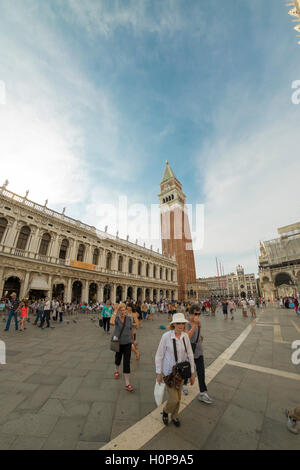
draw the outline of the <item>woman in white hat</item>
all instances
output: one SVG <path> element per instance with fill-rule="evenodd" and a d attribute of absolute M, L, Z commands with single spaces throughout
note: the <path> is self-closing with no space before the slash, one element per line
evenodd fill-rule
<path fill-rule="evenodd" d="M 168 400 L 163 411 L 163 423 L 168 426 L 168 414 L 171 414 L 172 421 L 176 427 L 180 427 L 180 422 L 178 418 L 178 413 L 180 405 L 183 382 L 185 382 L 178 373 L 171 376 L 174 367 L 177 363 L 181 363 L 187 361 L 190 363 L 191 373 L 190 384 L 193 385 L 195 380 L 194 369 L 194 356 L 188 334 L 185 332 L 187 321 L 183 313 L 175 313 L 169 327 L 169 331 L 162 336 L 155 358 L 157 383 L 161 383 L 164 379 L 168 392 Z M 174 343 L 176 348 L 177 356 L 177 361 L 175 360 Z M 172 380 L 168 380 L 166 376 L 172 377 Z"/>

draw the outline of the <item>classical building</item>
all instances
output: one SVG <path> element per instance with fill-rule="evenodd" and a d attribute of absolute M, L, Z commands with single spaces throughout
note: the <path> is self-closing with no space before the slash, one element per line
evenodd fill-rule
<path fill-rule="evenodd" d="M 245 274 L 243 266 L 238 266 L 236 272 L 225 275 L 197 279 L 196 283 L 189 285 L 189 288 L 194 292 L 194 296 L 201 298 L 205 287 L 209 294 L 207 297 L 216 297 L 220 298 L 224 297 L 231 298 L 235 298 L 248 297 L 246 298 L 257 297 L 259 294 L 255 274 Z"/>
<path fill-rule="evenodd" d="M 288 3 L 287 6 L 292 7 L 289 11 L 289 15 L 293 17 L 293 22 L 300 22 L 300 0 L 293 0 L 293 2 Z M 294 28 L 299 34 L 300 32 L 300 24 L 299 24 L 294 27 Z M 298 44 L 300 44 L 300 41 L 298 41 Z M 297 37 L 300 37 L 298 34 Z"/>
<path fill-rule="evenodd" d="M 160 202 L 161 220 L 162 251 L 164 255 L 171 257 L 175 256 L 178 264 L 177 272 L 178 286 L 178 296 L 179 300 L 187 300 L 187 283 L 192 283 L 196 281 L 196 274 L 192 241 L 188 216 L 185 204 L 186 202 L 186 197 L 182 190 L 182 186 L 175 175 L 167 160 L 166 166 L 160 186 L 161 191 L 159 195 Z"/>
<path fill-rule="evenodd" d="M 285 296 L 291 296 L 300 292 L 300 222 L 277 229 L 278 230 L 279 238 L 260 243 L 259 272 L 260 284 L 263 296 L 272 300 Z"/>
<path fill-rule="evenodd" d="M 127 298 L 157 300 L 161 298 L 178 299 L 177 266 L 176 259 L 100 231 L 93 227 L 80 222 L 48 208 L 47 203 L 43 206 L 27 199 L 28 193 L 23 197 L 7 190 L 7 181 L 0 189 L 0 296 L 15 291 L 22 298 L 37 298 L 46 296 L 60 298 L 67 302 L 74 300 L 85 302 L 90 301 L 101 301 L 109 299 L 113 302 Z"/>

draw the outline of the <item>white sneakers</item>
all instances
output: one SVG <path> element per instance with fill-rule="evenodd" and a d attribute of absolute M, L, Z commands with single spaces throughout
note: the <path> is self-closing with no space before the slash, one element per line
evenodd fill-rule
<path fill-rule="evenodd" d="M 207 404 L 211 404 L 213 401 L 206 392 L 202 392 L 204 393 L 200 393 L 198 397 L 198 400 L 203 402 Z M 182 389 L 182 393 L 185 395 L 188 395 L 188 390 L 186 386 L 184 385 Z"/>
<path fill-rule="evenodd" d="M 198 400 L 203 402 L 207 404 L 211 404 L 213 401 L 206 392 L 202 392 L 204 393 L 200 393 L 198 397 Z"/>

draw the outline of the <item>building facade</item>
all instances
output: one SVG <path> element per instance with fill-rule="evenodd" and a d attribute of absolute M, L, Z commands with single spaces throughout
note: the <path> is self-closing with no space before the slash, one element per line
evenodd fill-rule
<path fill-rule="evenodd" d="M 66 302 L 76 301 L 81 302 L 110 300 L 114 302 L 130 298 L 134 300 L 157 300 L 161 298 L 178 299 L 177 264 L 175 259 L 138 245 L 111 235 L 60 213 L 35 203 L 27 198 L 28 193 L 23 197 L 7 190 L 7 181 L 0 189 L 0 297 L 15 292 L 22 298 L 38 298 L 48 296 L 62 299 Z"/>
<path fill-rule="evenodd" d="M 260 284 L 263 296 L 273 301 L 277 298 L 288 296 L 292 296 L 300 292 L 300 222 L 277 229 L 280 238 L 278 238 L 260 243 L 259 272 Z"/>
<path fill-rule="evenodd" d="M 177 272 L 179 300 L 187 300 L 187 284 L 192 283 L 196 281 L 196 274 L 192 241 L 188 216 L 185 204 L 186 202 L 186 197 L 182 190 L 182 186 L 176 177 L 167 160 L 166 166 L 160 186 L 161 191 L 159 195 L 161 216 L 161 227 L 162 249 L 163 254 L 170 257 L 175 257 L 178 264 Z"/>
<path fill-rule="evenodd" d="M 293 2 L 287 4 L 287 6 L 292 7 L 289 11 L 289 15 L 293 17 L 293 22 L 300 22 L 300 0 L 293 0 Z M 300 33 L 300 24 L 298 24 L 293 28 L 298 32 L 296 33 Z M 296 36 L 300 38 L 299 34 Z M 298 39 L 298 44 L 300 44 L 300 42 Z"/>
<path fill-rule="evenodd" d="M 257 283 L 255 274 L 245 274 L 243 266 L 238 266 L 236 272 L 225 275 L 197 279 L 196 283 L 189 285 L 189 288 L 193 289 L 197 293 L 196 296 L 202 295 L 203 289 L 207 286 L 208 297 L 215 297 L 220 298 L 224 297 L 229 298 L 239 298 L 244 297 L 248 298 L 255 297 L 259 295 Z"/>

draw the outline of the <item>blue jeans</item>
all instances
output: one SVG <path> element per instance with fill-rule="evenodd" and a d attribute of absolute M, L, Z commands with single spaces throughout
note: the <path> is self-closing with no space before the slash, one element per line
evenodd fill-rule
<path fill-rule="evenodd" d="M 14 316 L 15 324 L 15 329 L 18 330 L 18 322 L 17 313 L 15 311 L 11 310 L 10 311 L 8 317 L 8 318 L 5 330 L 9 330 L 12 317 Z"/>
<path fill-rule="evenodd" d="M 35 326 L 37 323 L 39 319 L 41 323 L 42 322 L 43 312 L 42 310 L 37 310 L 37 313 L 34 324 Z"/>

